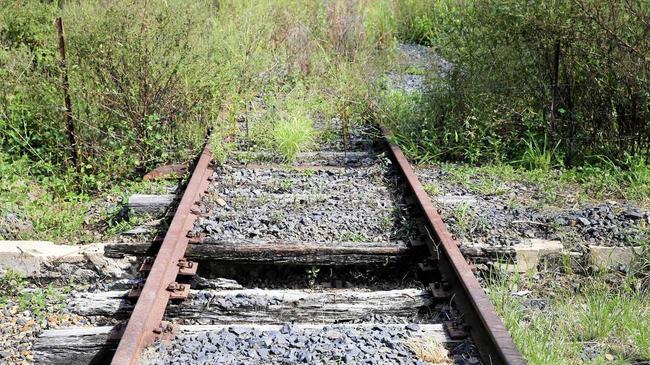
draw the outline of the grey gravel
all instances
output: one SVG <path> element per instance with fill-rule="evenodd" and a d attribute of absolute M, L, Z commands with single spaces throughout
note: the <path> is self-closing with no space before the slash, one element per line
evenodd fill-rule
<path fill-rule="evenodd" d="M 410 94 L 415 93 L 423 93 L 431 90 L 427 78 L 435 76 L 446 76 L 451 72 L 452 66 L 450 63 L 439 56 L 434 48 L 424 46 L 416 44 L 398 44 L 397 48 L 397 52 L 403 60 L 403 69 L 398 72 L 391 72 L 386 75 L 389 81 L 388 86 L 392 89 L 400 90 Z"/>
<path fill-rule="evenodd" d="M 434 48 L 412 43 L 406 44 L 402 43 L 397 45 L 397 51 L 406 58 L 406 63 L 411 67 L 428 70 L 436 69 L 447 72 L 451 69 L 451 64 L 439 56 Z"/>
<path fill-rule="evenodd" d="M 650 233 L 644 227 L 650 223 L 648 212 L 630 204 L 610 201 L 599 204 L 583 204 L 578 206 L 556 207 L 543 207 L 534 203 L 541 199 L 536 188 L 516 183 L 504 184 L 500 187 L 505 193 L 498 195 L 490 195 L 471 192 L 457 184 L 443 168 L 424 167 L 416 169 L 418 175 L 424 185 L 431 184 L 438 186 L 445 198 L 432 196 L 450 230 L 468 244 L 486 244 L 494 246 L 511 246 L 528 242 L 531 238 L 561 240 L 568 245 L 593 244 L 612 246 L 623 246 L 636 245 L 650 240 Z M 526 199 L 531 203 L 524 203 Z"/>
<path fill-rule="evenodd" d="M 9 212 L 11 213 L 6 213 L 0 216 L 0 239 L 15 239 L 21 234 L 29 233 L 33 231 L 34 227 L 32 221 L 28 218 L 20 214 Z"/>
<path fill-rule="evenodd" d="M 410 94 L 412 93 L 421 92 L 427 91 L 426 79 L 425 75 L 415 74 L 407 74 L 389 73 L 387 76 L 390 81 L 390 87 L 394 89 L 398 89 Z"/>
<path fill-rule="evenodd" d="M 296 328 L 286 323 L 279 331 L 258 331 L 254 329 L 240 329 L 233 327 L 204 335 L 183 336 L 171 344 L 157 343 L 145 354 L 143 364 L 261 364 L 334 364 L 338 363 L 355 364 L 426 364 L 419 360 L 406 344 L 409 338 L 415 338 L 424 334 L 419 329 L 405 330 L 407 328 L 375 326 L 363 329 L 334 325 L 314 329 Z"/>
<path fill-rule="evenodd" d="M 330 170 L 318 170 L 302 171 L 287 169 L 233 167 L 229 166 L 220 167 L 215 172 L 209 195 L 201 202 L 201 209 L 208 212 L 208 217 L 198 220 L 193 230 L 197 234 L 203 233 L 214 239 L 249 239 L 326 242 L 347 241 L 386 242 L 410 238 L 414 230 L 408 223 L 408 206 L 398 186 L 399 181 L 386 159 L 379 159 L 376 163 L 364 167 Z"/>

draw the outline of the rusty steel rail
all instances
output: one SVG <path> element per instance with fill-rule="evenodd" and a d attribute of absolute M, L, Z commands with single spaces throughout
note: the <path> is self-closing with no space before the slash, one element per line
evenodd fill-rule
<path fill-rule="evenodd" d="M 429 250 L 432 256 L 438 260 L 439 269 L 444 278 L 449 282 L 454 290 L 454 302 L 462 314 L 465 322 L 469 327 L 469 333 L 485 364 L 495 365 L 499 364 L 518 365 L 526 363 L 507 330 L 458 247 L 457 241 L 448 231 L 441 217 L 435 208 L 401 149 L 396 144 L 391 142 L 390 133 L 384 128 L 383 133 L 392 156 L 422 211 L 428 228 L 432 229 L 435 242 L 427 240 Z"/>
<path fill-rule="evenodd" d="M 152 343 L 157 336 L 164 335 L 167 330 L 162 322 L 163 316 L 169 300 L 189 291 L 189 284 L 176 284 L 176 278 L 186 262 L 184 255 L 189 242 L 188 233 L 192 228 L 197 217 L 193 212 L 193 207 L 207 188 L 212 171 L 210 167 L 211 162 L 210 145 L 207 143 L 196 165 L 192 175 L 169 227 L 143 287 L 140 292 L 136 305 L 130 317 L 112 360 L 111 365 L 132 365 L 137 364 L 143 348 Z"/>

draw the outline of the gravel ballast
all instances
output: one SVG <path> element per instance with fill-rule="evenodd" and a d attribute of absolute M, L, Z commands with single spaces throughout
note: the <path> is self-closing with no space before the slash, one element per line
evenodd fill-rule
<path fill-rule="evenodd" d="M 335 325 L 313 328 L 298 328 L 286 323 L 275 330 L 259 330 L 243 327 L 231 327 L 214 332 L 185 336 L 171 344 L 157 343 L 145 354 L 143 364 L 149 365 L 176 364 L 206 364 L 210 363 L 229 364 L 334 364 L 340 363 L 353 364 L 428 364 L 418 358 L 408 345 L 408 341 L 420 338 L 427 333 L 419 325 L 411 324 L 400 326 L 383 326 L 379 325 L 362 328 Z"/>
<path fill-rule="evenodd" d="M 570 247 L 588 244 L 608 246 L 635 246 L 650 239 L 648 230 L 643 228 L 650 224 L 650 216 L 648 212 L 627 202 L 608 201 L 599 203 L 587 202 L 579 202 L 557 206 L 537 204 L 543 191 L 537 186 L 521 183 L 510 183 L 505 181 L 498 183 L 501 194 L 481 194 L 462 187 L 452 179 L 443 167 L 419 167 L 416 171 L 423 184 L 434 184 L 439 192 L 430 195 L 452 232 L 463 238 L 463 245 L 485 244 L 493 246 L 513 246 L 526 243 L 531 239 L 544 239 L 561 241 Z"/>
<path fill-rule="evenodd" d="M 386 159 L 381 159 L 372 165 L 358 168 L 311 170 L 304 171 L 266 167 L 249 168 L 225 166 L 217 169 L 208 197 L 202 201 L 201 208 L 207 211 L 207 217 L 201 219 L 195 224 L 194 232 L 216 239 L 257 239 L 295 241 L 328 242 L 343 241 L 385 242 L 408 239 L 411 229 L 408 221 L 406 201 L 397 187 L 398 181 Z"/>

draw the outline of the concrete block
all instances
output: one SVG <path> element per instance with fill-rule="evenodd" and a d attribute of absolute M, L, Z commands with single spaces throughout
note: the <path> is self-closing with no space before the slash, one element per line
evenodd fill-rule
<path fill-rule="evenodd" d="M 175 195 L 171 194 L 159 195 L 135 194 L 129 197 L 128 206 L 128 214 L 131 216 L 154 215 L 160 215 L 164 213 L 172 203 L 174 201 Z"/>
<path fill-rule="evenodd" d="M 0 241 L 0 271 L 11 270 L 18 273 L 23 276 L 33 276 L 39 272 L 42 263 L 65 257 L 71 257 L 79 254 L 79 250 L 78 246 L 62 245 L 55 245 L 54 243 L 46 241 Z"/>
<path fill-rule="evenodd" d="M 476 197 L 471 195 L 445 195 L 441 196 L 438 196 L 434 198 L 436 202 L 447 205 L 453 205 L 466 204 L 470 206 L 474 206 L 477 201 Z"/>
<path fill-rule="evenodd" d="M 46 241 L 0 241 L 0 272 L 4 273 L 8 270 L 14 271 L 24 277 L 54 277 L 58 276 L 56 272 L 58 267 L 92 267 L 94 271 L 106 276 L 118 278 L 129 277 L 133 264 L 131 259 L 112 259 L 104 257 L 104 249 L 105 243 L 98 243 L 87 245 L 61 245 Z"/>
<path fill-rule="evenodd" d="M 634 247 L 620 247 L 598 246 L 593 246 L 589 246 L 589 262 L 593 265 L 599 268 L 604 269 L 620 266 L 629 266 L 632 262 L 636 255 L 640 254 L 643 248 L 638 246 Z"/>
<path fill-rule="evenodd" d="M 513 264 L 505 264 L 508 270 L 514 272 L 536 272 L 539 265 L 547 257 L 551 255 L 556 255 L 562 253 L 563 249 L 562 242 L 558 241 L 539 239 L 531 239 L 526 243 L 514 246 L 516 262 Z"/>

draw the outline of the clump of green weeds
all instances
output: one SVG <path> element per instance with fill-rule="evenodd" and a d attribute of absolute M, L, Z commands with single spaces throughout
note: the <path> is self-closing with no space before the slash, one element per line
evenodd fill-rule
<path fill-rule="evenodd" d="M 294 162 L 298 153 L 306 150 L 313 142 L 314 131 L 311 119 L 304 117 L 295 116 L 288 119 L 282 119 L 275 125 L 272 133 L 274 142 L 276 149 L 287 162 Z"/>
<path fill-rule="evenodd" d="M 424 190 L 431 196 L 436 196 L 441 195 L 443 190 L 442 189 L 439 184 L 435 183 L 427 183 L 423 185 Z"/>
<path fill-rule="evenodd" d="M 559 160 L 556 155 L 557 147 L 559 146 L 559 142 L 552 148 L 548 145 L 547 136 L 544 136 L 543 142 L 538 142 L 533 136 L 529 136 L 529 138 L 523 141 L 525 147 L 521 159 L 516 162 L 530 170 L 537 170 L 548 171 L 555 166 L 555 162 Z"/>
<path fill-rule="evenodd" d="M 210 143 L 212 158 L 215 163 L 220 166 L 225 163 L 232 148 L 232 143 L 228 143 L 225 139 L 223 134 L 219 133 L 213 133 L 210 137 Z"/>
<path fill-rule="evenodd" d="M 29 310 L 37 318 L 41 318 L 47 311 L 60 306 L 65 294 L 66 288 L 61 289 L 55 287 L 51 283 L 43 288 L 39 287 L 31 288 L 29 282 L 17 273 L 10 270 L 0 277 L 0 303 L 0 307 L 6 306 L 10 302 L 16 302 L 20 311 Z"/>
<path fill-rule="evenodd" d="M 311 266 L 306 269 L 306 273 L 309 284 L 309 286 L 314 286 L 320 272 L 320 267 L 316 266 Z"/>
<path fill-rule="evenodd" d="M 471 232 L 475 230 L 480 222 L 475 209 L 469 204 L 465 202 L 462 202 L 455 207 L 453 211 L 453 216 L 455 220 L 454 227 L 458 232 L 463 237 L 470 234 Z"/>

